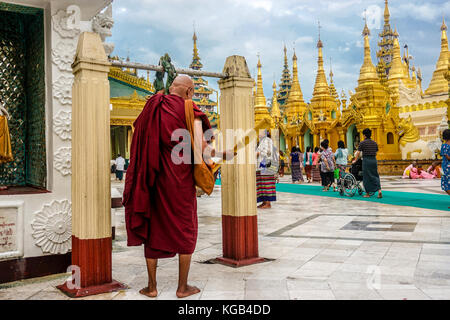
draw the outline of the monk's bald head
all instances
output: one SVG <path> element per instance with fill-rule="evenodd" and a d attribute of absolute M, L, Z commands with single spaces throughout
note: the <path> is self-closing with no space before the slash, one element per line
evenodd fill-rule
<path fill-rule="evenodd" d="M 185 75 L 178 75 L 174 80 L 170 88 L 169 89 L 170 94 L 176 95 L 181 97 L 186 100 L 188 99 L 192 99 L 192 98 L 194 91 L 194 84 L 192 80 L 189 76 Z"/>

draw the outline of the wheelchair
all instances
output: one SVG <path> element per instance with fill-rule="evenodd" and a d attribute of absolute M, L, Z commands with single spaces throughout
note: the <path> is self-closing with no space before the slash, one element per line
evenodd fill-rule
<path fill-rule="evenodd" d="M 362 160 L 360 159 L 353 164 L 350 169 L 350 173 L 342 172 L 339 173 L 339 178 L 337 184 L 337 190 L 341 196 L 345 196 L 352 197 L 358 192 L 359 195 L 363 195 L 364 191 L 362 183 L 363 179 L 362 174 Z"/>

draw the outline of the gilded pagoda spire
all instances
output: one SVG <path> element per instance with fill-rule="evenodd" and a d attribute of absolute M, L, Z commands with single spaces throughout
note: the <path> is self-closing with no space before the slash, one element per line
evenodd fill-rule
<path fill-rule="evenodd" d="M 276 120 L 277 119 L 281 119 L 281 114 L 279 106 L 277 99 L 277 89 L 276 91 L 277 86 L 275 81 L 274 79 L 273 88 L 272 104 L 271 115 L 272 119 Z"/>
<path fill-rule="evenodd" d="M 360 70 L 360 76 L 358 81 L 360 85 L 365 82 L 378 80 L 377 71 L 372 61 L 371 55 L 370 40 L 370 31 L 367 25 L 367 20 L 362 34 L 364 37 L 364 61 L 362 66 Z"/>
<path fill-rule="evenodd" d="M 450 55 L 448 47 L 447 27 L 444 18 L 441 28 L 441 50 L 440 54 L 432 79 L 428 88 L 425 92 L 426 95 L 443 94 L 448 94 L 449 89 L 449 85 L 447 80 L 445 79 L 445 75 L 448 70 L 449 66 L 449 61 Z"/>
<path fill-rule="evenodd" d="M 314 87 L 313 98 L 321 96 L 330 96 L 330 89 L 329 89 L 326 77 L 324 68 L 323 53 L 322 48 L 323 50 L 323 44 L 320 38 L 319 39 L 317 44 L 318 52 L 318 68 L 315 85 Z"/>
<path fill-rule="evenodd" d="M 258 58 L 257 70 L 257 82 L 255 98 L 255 107 L 267 106 L 266 105 L 266 99 L 264 95 L 263 88 L 262 75 L 262 71 L 261 69 L 262 67 L 259 56 Z"/>
<path fill-rule="evenodd" d="M 400 50 L 400 46 L 398 38 L 394 38 L 393 54 L 393 58 L 391 68 L 389 74 L 389 80 L 394 80 L 403 79 L 404 75 L 404 68 L 402 62 L 401 54 Z"/>
<path fill-rule="evenodd" d="M 330 92 L 324 68 L 323 49 L 323 44 L 320 38 L 320 23 L 319 26 L 319 39 L 317 44 L 318 52 L 318 67 L 314 89 L 313 94 L 311 101 L 310 106 L 313 111 L 314 118 L 319 119 L 319 121 L 328 121 L 335 118 L 337 109 L 337 102 Z"/>
<path fill-rule="evenodd" d="M 196 70 L 200 70 L 203 66 L 200 61 L 200 58 L 198 53 L 197 42 L 198 39 L 196 33 L 194 29 L 193 40 L 193 58 L 190 68 Z"/>
<path fill-rule="evenodd" d="M 385 0 L 385 6 L 384 15 L 384 19 L 385 23 L 389 23 L 390 17 L 390 13 L 388 4 L 388 0 Z"/>
<path fill-rule="evenodd" d="M 269 120 L 270 116 L 267 105 L 266 104 L 266 98 L 265 98 L 263 90 L 262 71 L 261 72 L 262 67 L 259 56 L 258 54 L 257 75 L 256 90 L 255 94 L 254 103 L 255 121 L 255 125 L 259 123 L 262 120 L 268 118 Z"/>
<path fill-rule="evenodd" d="M 298 60 L 294 49 L 293 62 L 293 73 L 292 86 L 290 92 L 289 99 L 287 100 L 292 101 L 297 101 L 304 102 L 303 97 L 302 91 L 300 86 L 298 74 Z"/>
<path fill-rule="evenodd" d="M 331 59 L 330 57 L 330 75 L 329 73 L 330 81 L 330 93 L 335 99 L 337 102 L 339 99 L 339 94 L 338 94 L 333 81 L 334 73 L 333 75 Z"/>
<path fill-rule="evenodd" d="M 306 102 L 305 104 L 299 81 L 298 72 L 298 67 L 297 60 L 298 60 L 294 48 L 293 63 L 293 75 L 292 84 L 287 102 L 286 111 L 288 118 L 288 122 L 291 122 L 297 114 L 303 114 L 306 109 Z"/>

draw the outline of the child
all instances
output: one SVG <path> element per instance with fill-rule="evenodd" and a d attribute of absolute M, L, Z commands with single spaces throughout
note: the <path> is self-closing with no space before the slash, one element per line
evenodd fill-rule
<path fill-rule="evenodd" d="M 320 151 L 319 147 L 315 147 L 314 152 L 312 156 L 313 165 L 312 166 L 312 181 L 315 182 L 321 182 L 321 177 L 319 165 L 320 154 L 319 151 Z"/>

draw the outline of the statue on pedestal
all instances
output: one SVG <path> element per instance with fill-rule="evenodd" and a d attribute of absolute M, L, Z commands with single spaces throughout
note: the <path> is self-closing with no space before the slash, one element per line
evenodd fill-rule
<path fill-rule="evenodd" d="M 172 84 L 177 75 L 175 68 L 171 62 L 171 60 L 170 56 L 166 53 L 165 55 L 160 58 L 159 65 L 163 67 L 164 70 L 161 72 L 156 72 L 156 77 L 154 83 L 155 93 L 157 93 L 163 90 L 164 90 L 165 94 L 169 94 L 169 88 Z M 166 72 L 167 73 L 167 77 L 166 84 L 164 87 L 164 76 Z"/>

